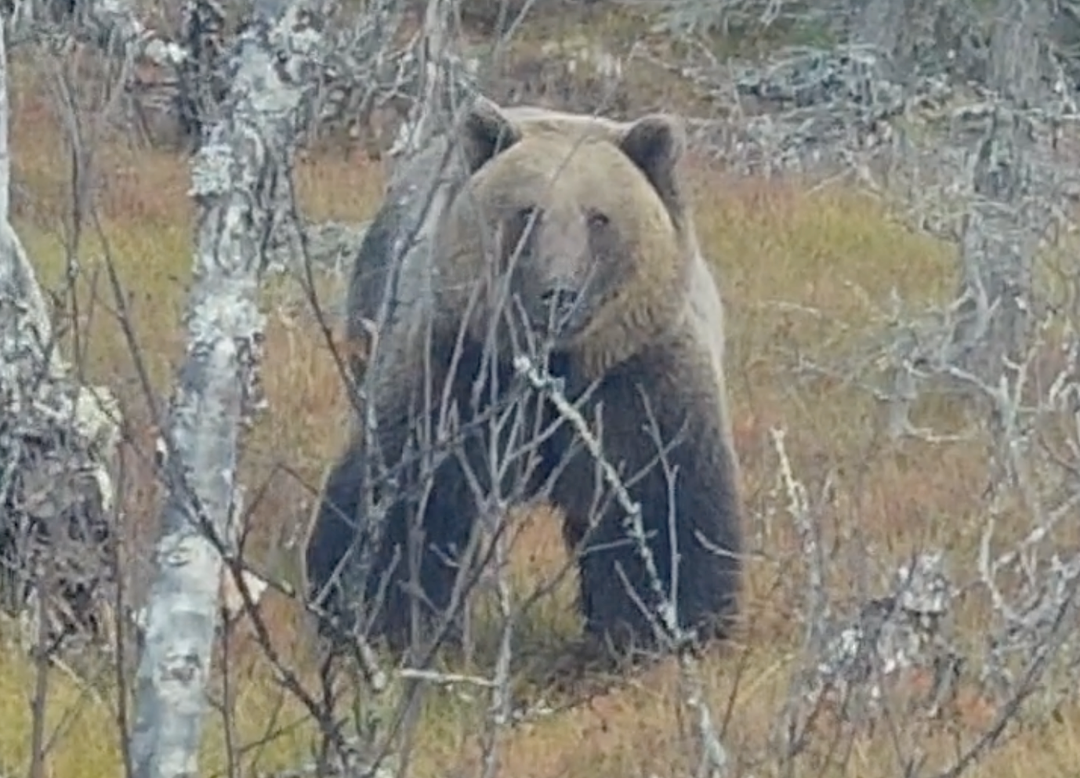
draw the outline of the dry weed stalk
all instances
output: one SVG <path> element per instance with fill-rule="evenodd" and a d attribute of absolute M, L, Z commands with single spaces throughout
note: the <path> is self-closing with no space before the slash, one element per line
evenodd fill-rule
<path fill-rule="evenodd" d="M 993 486 L 976 567 L 979 587 L 990 597 L 995 620 L 980 673 L 996 695 L 996 720 L 942 775 L 957 775 L 995 746 L 1008 723 L 1022 714 L 1022 705 L 1064 664 L 1061 684 L 1047 699 L 1050 706 L 1066 696 L 1080 658 L 1069 627 L 1080 577 L 1079 557 L 1062 553 L 1063 544 L 1046 553 L 1080 500 L 1074 477 L 1080 463 L 1076 347 L 1067 347 L 1066 364 L 1032 405 L 1028 377 L 1041 352 L 1033 346 L 1023 360 L 1014 356 L 998 381 L 941 356 L 956 344 L 948 337 L 933 338 L 929 357 L 926 338 L 914 337 L 918 347 L 901 353 L 903 375 L 910 377 L 903 400 L 914 404 L 914 386 L 933 376 L 948 377 L 987 402 L 995 444 L 991 464 Z M 470 477 L 479 503 L 486 506 L 487 548 L 477 536 L 474 567 L 460 569 L 451 611 L 431 644 L 414 647 L 411 666 L 386 670 L 356 624 L 340 626 L 358 675 L 345 679 L 355 698 L 345 721 L 330 670 L 315 691 L 288 658 L 257 608 L 262 582 L 232 550 L 231 533 L 199 528 L 208 550 L 225 559 L 225 578 L 252 619 L 257 643 L 285 689 L 315 719 L 326 742 L 311 771 L 386 775 L 409 768 L 411 730 L 418 726 L 418 699 L 431 686 L 475 687 L 490 696 L 490 707 L 481 741 L 484 778 L 498 774 L 498 739 L 518 716 L 512 697 L 512 640 L 528 606 L 555 584 L 545 581 L 522 603 L 505 573 L 513 533 L 502 516 L 515 494 L 480 489 L 477 474 Z M 788 769 L 812 746 L 814 716 L 827 704 L 847 715 L 868 710 L 854 695 L 879 701 L 887 680 L 921 664 L 942 671 L 944 685 L 950 684 L 955 650 L 940 621 L 954 612 L 952 584 L 944 572 L 945 554 L 930 549 L 897 573 L 887 595 L 861 605 L 855 618 L 834 624 L 827 582 L 833 560 L 826 557 L 822 519 L 837 478 L 827 477 L 812 500 L 786 450 L 782 430 L 772 431 L 781 494 L 807 566 L 802 659 L 808 669 L 797 677 L 776 723 L 780 750 L 760 757 L 763 768 Z M 818 84 L 847 84 L 840 91 L 855 93 L 870 84 L 873 106 L 852 118 L 809 123 L 810 111 L 800 110 L 752 125 L 737 154 L 743 162 L 756 154 L 772 165 L 778 157 L 809 158 L 807 147 L 828 146 L 870 181 L 871 172 L 851 146 L 889 135 L 882 122 L 908 109 L 913 101 L 942 98 L 938 82 L 923 82 L 924 94 L 898 96 L 892 86 L 866 74 L 881 64 L 876 56 L 861 50 L 824 60 Z M 431 665 L 446 626 L 483 582 L 479 570 L 489 566 L 497 613 L 498 645 L 491 674 L 440 672 Z M 695 713 L 700 776 L 724 776 L 734 771 L 708 700 L 708 690 L 670 601 L 649 619 L 679 659 L 683 701 Z M 585 443 L 626 514 L 628 534 L 635 539 L 659 596 L 663 590 L 644 536 L 642 517 L 589 427 L 538 362 L 522 354 L 514 365 L 534 390 L 551 400 Z M 413 123 L 427 139 L 436 114 L 428 111 L 451 81 L 437 66 L 453 57 L 444 51 L 447 8 L 432 2 L 423 56 L 395 56 L 394 91 L 401 87 L 403 72 L 421 60 L 437 68 L 416 76 L 423 99 Z M 426 215 L 445 192 L 431 191 L 412 195 L 413 222 L 402 233 L 393 267 L 409 252 L 424 250 Z M 1024 538 L 1002 553 L 993 550 L 997 525 L 1012 494 L 1019 494 L 1032 523 Z M 742 78 L 735 91 L 784 93 L 807 60 L 794 58 L 772 71 Z M 294 227 L 300 224 L 290 187 L 286 182 L 268 210 Z M 305 230 L 300 230 L 299 251 L 315 305 L 312 255 L 318 253 Z M 1066 442 L 1041 440 L 1040 428 L 1064 420 L 1070 424 Z M 998 309 L 982 298 L 976 304 L 979 338 Z M 528 456 L 525 449 L 492 455 L 492 483 L 505 463 Z M 1076 341 L 1075 310 L 1072 318 L 1047 316 L 1048 328 L 1064 324 L 1064 341 Z M 393 9 L 381 7 L 364 21 L 367 39 L 379 36 L 372 32 Z M 489 421 L 491 431 L 513 424 L 518 409 L 506 408 Z M 362 379 L 356 393 L 359 423 L 371 427 Z M 228 760 L 233 771 L 246 752 L 229 733 Z M 444 408 L 445 426 L 427 433 L 436 442 L 455 426 L 449 408 Z M 917 752 L 903 757 L 909 774 L 920 774 Z M 225 729 L 235 728 L 230 701 L 222 703 Z M 997 127 L 1010 126 L 1015 115 L 997 112 Z M 385 322 L 385 310 L 369 325 L 374 336 Z M 929 702 L 931 716 L 940 708 L 936 686 Z M 985 231 L 993 219 L 982 218 L 971 228 Z M 1000 204 L 983 204 L 985 211 L 1000 215 Z M 897 423 L 903 433 L 917 432 L 911 424 Z M 407 156 L 416 146 L 403 143 L 398 150 Z M 48 689 L 42 684 L 39 698 L 42 709 Z M 1000 582 L 1011 573 L 1020 583 Z M 217 514 L 232 517 L 232 507 Z"/>

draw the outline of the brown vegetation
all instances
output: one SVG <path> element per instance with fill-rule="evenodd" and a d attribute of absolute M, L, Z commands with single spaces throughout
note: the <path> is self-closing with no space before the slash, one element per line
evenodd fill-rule
<path fill-rule="evenodd" d="M 972 445 L 891 444 L 881 438 L 881 411 L 869 397 L 837 382 L 791 380 L 792 354 L 819 356 L 855 343 L 872 317 L 866 301 L 883 301 L 894 287 L 907 301 L 939 300 L 954 282 L 953 250 L 896 225 L 876 202 L 840 188 L 811 192 L 797 186 L 735 179 L 702 158 L 690 165 L 692 193 L 703 246 L 716 263 L 728 311 L 730 384 L 749 517 L 767 544 L 749 565 L 745 629 L 738 645 L 718 649 L 705 661 L 708 689 L 718 716 L 728 716 L 724 742 L 734 757 L 762 749 L 785 692 L 798 637 L 793 619 L 801 577 L 794 533 L 783 515 L 765 511 L 784 502 L 772 494 L 778 469 L 768 430 L 783 426 L 796 474 L 813 489 L 831 472 L 837 485 L 824 506 L 824 524 L 836 562 L 829 585 L 840 599 L 857 596 L 844 554 L 873 552 L 868 571 L 887 574 L 912 550 L 930 544 L 971 559 L 986 472 L 984 451 Z M 77 283 L 81 362 L 92 380 L 112 385 L 124 403 L 130 425 L 124 456 L 133 472 L 124 496 L 131 541 L 144 544 L 154 531 L 160 496 L 147 465 L 154 434 L 139 378 L 102 270 L 106 254 L 116 264 L 130 323 L 158 399 L 165 397 L 185 337 L 180 322 L 191 267 L 192 233 L 188 164 L 170 153 L 130 149 L 117 140 L 99 149 L 97 203 L 105 241 L 87 240 Z M 245 452 L 241 479 L 248 485 L 251 530 L 247 554 L 273 577 L 297 583 L 299 548 L 291 543 L 302 534 L 323 469 L 338 450 L 347 412 L 343 386 L 324 335 L 293 282 L 274 282 L 265 297 L 270 314 L 263 376 L 269 405 Z M 566 711 L 515 727 L 506 740 L 501 774 L 516 778 L 597 777 L 680 773 L 694 762 L 672 667 L 663 664 Z M 43 285 L 64 295 L 62 248 L 70 175 L 47 92 L 20 70 L 12 93 L 16 225 L 39 266 Z M 306 759 L 310 728 L 270 675 L 258 647 L 240 624 L 228 665 L 236 696 L 237 728 L 246 742 L 281 729 L 260 752 L 260 771 Z M 49 726 L 61 728 L 48 761 L 52 776 L 118 775 L 118 736 L 110 707 L 83 700 L 77 688 L 58 678 L 49 705 Z M 382 171 L 359 153 L 307 154 L 295 170 L 304 209 L 310 216 L 358 221 L 372 214 L 382 192 Z M 416 775 L 468 774 L 484 703 L 436 690 L 427 705 L 413 770 Z M 1056 722 L 1026 729 L 973 772 L 976 776 L 1067 775 L 1080 759 L 1080 711 L 1062 711 Z M 0 658 L 0 772 L 22 773 L 27 767 L 33 671 L 28 662 L 11 653 Z M 943 721 L 927 722 L 923 744 L 930 762 L 946 760 L 987 721 L 986 703 L 964 690 Z M 514 550 L 517 579 L 535 581 L 564 561 L 558 524 L 542 514 L 529 517 Z M 844 770 L 828 767 L 829 737 L 822 737 L 817 767 L 825 775 L 895 776 L 897 756 L 887 731 L 860 736 Z M 297 606 L 282 595 L 270 593 L 264 612 L 278 649 L 308 672 L 312 632 Z M 576 635 L 567 585 L 553 603 L 543 604 L 521 640 L 552 652 Z M 207 720 L 206 775 L 221 767 L 225 747 L 220 716 Z M 522 671 L 522 698 L 550 695 Z M 954 410 L 943 400 L 920 410 L 946 420 Z M 915 676 L 897 695 L 917 693 L 926 680 Z M 972 617 L 965 633 L 978 638 L 980 626 Z M 848 543 L 857 530 L 867 545 Z"/>

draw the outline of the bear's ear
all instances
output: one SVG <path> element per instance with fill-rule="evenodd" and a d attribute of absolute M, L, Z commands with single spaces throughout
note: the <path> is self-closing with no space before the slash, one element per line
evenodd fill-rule
<path fill-rule="evenodd" d="M 462 148 L 469 173 L 473 173 L 489 160 L 514 144 L 522 137 L 520 131 L 495 103 L 480 96 L 465 113 L 460 126 L 459 135 Z"/>
<path fill-rule="evenodd" d="M 632 123 L 622 136 L 618 145 L 631 161 L 642 170 L 669 209 L 676 212 L 682 208 L 676 170 L 686 146 L 685 131 L 681 121 L 675 117 L 667 114 L 651 114 L 643 117 Z"/>

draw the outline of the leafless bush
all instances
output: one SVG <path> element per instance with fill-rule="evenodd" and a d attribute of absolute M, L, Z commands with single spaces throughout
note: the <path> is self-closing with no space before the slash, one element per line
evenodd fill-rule
<path fill-rule="evenodd" d="M 996 745 L 1009 725 L 1024 716 L 1042 716 L 1075 690 L 1079 660 L 1072 624 L 1080 562 L 1066 533 L 1079 499 L 1080 385 L 1074 288 L 1060 305 L 1043 304 L 1032 291 L 1009 303 L 1025 316 L 1014 337 L 997 328 L 1011 286 L 1023 286 L 1051 216 L 1066 222 L 1061 178 L 1051 178 L 1050 142 L 1076 119 L 1064 97 L 1020 107 L 1012 95 L 959 82 L 947 67 L 899 80 L 897 62 L 917 48 L 910 39 L 776 52 L 767 64 L 723 65 L 701 49 L 680 75 L 710 99 L 734 129 L 712 118 L 695 121 L 695 142 L 745 171 L 804 171 L 826 162 L 902 208 L 919 225 L 962 241 L 962 297 L 950 310 L 913 319 L 900 302 L 880 303 L 880 329 L 866 349 L 840 365 L 796 364 L 802 377 L 824 373 L 863 385 L 890 408 L 893 434 L 939 438 L 981 434 L 989 443 L 981 551 L 973 560 L 927 548 L 851 607 L 836 602 L 826 583 L 842 562 L 827 555 L 830 501 L 842 475 L 808 479 L 796 471 L 780 429 L 773 430 L 777 488 L 764 501 L 799 537 L 799 618 L 805 629 L 796 674 L 767 753 L 730 753 L 689 639 L 651 561 L 659 607 L 647 614 L 662 650 L 679 656 L 683 698 L 693 717 L 698 758 L 693 773 L 713 777 L 747 766 L 788 770 L 816 749 L 841 762 L 855 729 L 891 727 L 907 775 L 931 774 L 920 759 L 921 720 L 939 721 L 960 686 L 973 679 L 993 713 L 977 739 L 936 775 L 957 775 Z M 365 449 L 365 525 L 341 583 L 356 619 L 337 619 L 313 603 L 331 638 L 319 679 L 291 664 L 256 605 L 267 582 L 252 574 L 235 536 L 240 533 L 239 485 L 202 483 L 199 501 L 191 500 L 183 468 L 199 458 L 168 436 L 172 522 L 162 543 L 162 571 L 178 573 L 173 586 L 155 590 L 139 622 L 148 639 L 142 654 L 141 725 L 132 741 L 134 763 L 148 765 L 153 726 L 170 735 L 175 760 L 185 770 L 202 706 L 194 703 L 180 723 L 167 724 L 165 702 L 178 699 L 154 684 L 154 664 L 167 665 L 168 647 L 196 667 L 179 691 L 194 700 L 203 690 L 217 621 L 220 566 L 231 591 L 226 616 L 247 615 L 260 650 L 282 684 L 278 705 L 295 699 L 321 732 L 310 772 L 389 775 L 408 769 L 423 696 L 436 686 L 481 693 L 491 701 L 481 735 L 479 773 L 496 775 L 500 735 L 525 719 L 551 712 L 514 698 L 520 637 L 535 609 L 570 574 L 573 559 L 556 574 L 525 587 L 509 576 L 507 561 L 520 530 L 509 509 L 527 496 L 544 498 L 545 488 L 532 488 L 539 446 L 556 428 L 571 430 L 601 473 L 606 495 L 626 515 L 630 536 L 651 568 L 640 506 L 628 497 L 627 475 L 606 459 L 594 419 L 582 417 L 517 309 L 502 307 L 495 318 L 519 337 L 511 370 L 478 371 L 477 389 L 508 400 L 467 430 L 444 395 L 440 415 L 416 420 L 416 446 L 396 459 Z M 381 101 L 393 101 L 405 122 L 393 155 L 387 201 L 399 210 L 375 229 L 388 229 L 393 249 L 384 266 L 353 279 L 352 304 L 373 314 L 366 321 L 348 322 L 365 353 L 338 355 L 356 405 L 354 424 L 373 440 L 372 378 L 364 363 L 376 354 L 398 300 L 401 273 L 415 272 L 430 248 L 432 216 L 455 187 L 449 120 L 474 91 L 474 73 L 451 49 L 451 8 L 433 1 L 412 41 L 387 43 L 405 13 L 402 5 L 375 3 L 353 26 L 314 31 L 302 25 L 299 45 L 270 35 L 266 17 L 244 39 L 256 64 L 267 48 L 320 73 L 312 104 L 293 99 L 269 136 L 253 112 L 209 123 L 196 190 L 209 200 L 232 191 L 214 172 L 215 151 L 274 173 L 247 188 L 250 221 L 224 236 L 235 250 L 228 287 L 246 303 L 202 310 L 233 326 L 211 351 L 190 354 L 249 376 L 258 356 L 257 315 L 246 295 L 268 269 L 298 272 L 315 308 L 315 270 L 356 252 L 364 230 L 313 225 L 299 215 L 288 176 L 292 142 L 324 124 L 369 114 Z M 112 437 L 80 425 L 80 403 L 52 388 L 52 338 L 4 340 L 5 364 L 22 365 L 28 342 L 36 362 L 0 382 L 8 406 L 53 409 L 36 416 L 5 413 L 0 432 L 7 472 L 0 481 L 7 513 L 60 523 L 38 538 L 56 561 L 71 509 L 87 503 L 96 528 L 116 526 L 115 497 L 102 487 L 96 446 Z M 366 617 L 378 603 L 359 584 L 383 529 L 402 461 L 415 455 L 411 498 L 422 504 L 430 495 L 435 469 L 451 462 L 480 518 L 463 538 L 440 617 L 424 636 L 419 630 L 405 652 L 405 663 L 393 668 L 369 639 Z M 53 69 L 55 96 L 69 120 L 75 180 L 93 173 L 94 125 L 63 67 Z M 945 383 L 968 397 L 970 429 L 944 432 L 915 425 L 921 399 Z M 17 556 L 13 570 L 34 575 L 30 583 L 78 579 L 69 592 L 77 606 L 100 574 L 34 563 L 42 555 L 15 547 L 16 528 L 5 523 L 4 550 Z M 3 279 L 6 309 L 29 299 L 31 312 L 17 314 L 40 329 L 28 265 L 9 226 Z M 721 25 L 754 19 L 764 26 L 836 9 L 772 3 L 719 5 L 714 11 Z M 235 743 L 230 622 L 221 629 L 224 687 L 220 715 L 230 739 L 230 770 L 261 745 Z M 989 602 L 985 642 L 961 644 L 950 623 L 970 598 Z M 112 118 L 132 63 L 112 66 L 109 84 L 92 107 Z M 239 442 L 230 423 L 206 432 L 228 437 L 203 453 L 231 473 Z M 76 185 L 70 226 L 73 259 L 80 253 L 78 235 L 94 222 L 84 189 Z M 485 668 L 470 674 L 439 670 L 436 656 L 449 642 Z M 1017 543 L 997 538 L 998 523 L 1019 502 L 1029 530 Z M 258 393 L 243 380 L 225 387 L 233 402 L 217 421 L 232 422 Z M 205 256 L 227 255 L 214 228 L 221 222 L 203 221 L 200 248 Z M 670 27 L 703 27 L 704 6 L 675 8 Z M 262 104 L 241 63 L 233 94 Z M 1036 382 L 1034 368 L 1050 350 L 1060 359 L 1054 375 Z M 183 547 L 215 575 L 183 575 Z M 903 709 L 892 704 L 896 687 L 918 687 L 919 699 Z M 73 483 L 71 499 L 34 502 L 47 480 L 51 499 L 68 497 L 56 484 Z M 103 535 L 75 526 L 106 547 L 105 569 L 117 553 Z M 106 596 L 119 614 L 135 607 L 121 592 Z M 839 735 L 821 737 L 821 719 L 835 714 Z M 657 439 L 657 468 L 670 468 L 664 453 L 675 441 Z M 963 48 L 948 24 L 936 46 Z M 226 129 L 262 152 L 245 158 Z M 1010 71 L 978 59 L 963 72 Z M 165 621 L 174 611 L 198 613 L 189 624 Z M 558 411 L 545 425 L 536 409 L 547 402 Z M 1023 268 L 1021 284 L 992 262 Z M 493 363 L 494 336 L 476 360 Z M 756 523 L 762 547 L 772 513 Z M 461 440 L 472 440 L 474 457 L 461 457 Z M 320 311 L 328 342 L 337 326 Z M 973 363 L 961 358 L 969 346 L 982 355 Z M 195 341 L 213 332 L 192 324 Z"/>
<path fill-rule="evenodd" d="M 1075 441 L 1075 305 L 1047 305 L 1032 275 L 1042 248 L 1050 247 L 1053 219 L 1066 220 L 1064 184 L 1050 160 L 1059 128 L 1071 122 L 1069 103 L 1040 86 L 1038 68 L 1054 63 L 1002 64 L 1016 51 L 996 38 L 988 69 L 1000 77 L 993 91 L 976 90 L 976 102 L 963 102 L 938 114 L 951 118 L 946 134 L 927 121 L 917 133 L 908 124 L 895 139 L 903 145 L 903 156 L 887 156 L 890 184 L 925 169 L 936 176 L 932 185 L 920 178 L 922 193 L 942 197 L 921 211 L 940 220 L 934 232 L 957 240 L 963 265 L 960 298 L 946 311 L 935 311 L 913 324 L 899 301 L 879 307 L 880 341 L 842 365 L 822 366 L 799 356 L 798 370 L 808 376 L 826 375 L 869 388 L 887 410 L 893 435 L 911 435 L 942 443 L 959 437 L 989 441 L 986 514 L 980 555 L 962 565 L 973 577 L 960 588 L 970 598 L 987 597 L 991 614 L 985 644 L 959 647 L 936 625 L 930 641 L 903 627 L 915 615 L 916 633 L 932 625 L 926 617 L 950 611 L 949 598 L 934 596 L 921 605 L 904 604 L 902 595 L 886 608 L 875 602 L 830 642 L 811 626 L 824 615 L 828 595 L 816 594 L 807 644 L 838 658 L 808 672 L 812 688 L 850 687 L 850 672 L 865 680 L 858 687 L 877 698 L 879 685 L 865 686 L 873 672 L 895 676 L 911 665 L 912 646 L 918 646 L 930 670 L 927 688 L 935 700 L 942 681 L 940 668 L 978 680 L 984 702 L 994 712 L 981 737 L 963 750 L 943 775 L 958 775 L 1000 741 L 1007 727 L 1026 711 L 1035 716 L 1059 704 L 1062 673 L 1073 666 L 1070 624 L 1075 603 L 1072 541 L 1060 521 L 1074 509 Z M 915 426 L 908 415 L 931 390 L 946 386 L 968 398 L 967 428 L 947 431 Z M 1031 525 L 1020 545 L 998 549 L 995 528 L 1018 502 Z M 805 749 L 819 705 L 815 703 L 784 731 L 789 755 Z M 912 774 L 921 774 L 917 744 L 908 735 L 897 755 Z M 815 517 L 797 481 L 787 480 L 795 516 Z M 880 194 L 895 197 L 868 169 L 861 178 Z M 1033 375 L 1053 353 L 1054 375 Z M 806 546 L 806 559 L 819 560 L 821 554 Z M 1032 21 L 1009 19 L 1010 30 Z M 1023 93 L 1023 104 L 1009 97 Z M 909 199 L 901 207 L 918 207 Z"/>

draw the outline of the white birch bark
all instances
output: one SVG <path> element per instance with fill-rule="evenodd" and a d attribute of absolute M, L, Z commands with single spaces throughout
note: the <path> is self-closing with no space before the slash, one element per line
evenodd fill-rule
<path fill-rule="evenodd" d="M 175 778 L 195 775 L 212 645 L 219 608 L 218 598 L 222 559 L 219 549 L 233 546 L 233 520 L 241 498 L 235 476 L 240 429 L 256 411 L 257 368 L 264 321 L 255 301 L 264 263 L 262 248 L 272 227 L 272 220 L 290 159 L 296 121 L 310 78 L 312 56 L 321 44 L 321 36 L 309 26 L 315 16 L 301 2 L 257 1 L 253 24 L 237 39 L 233 50 L 234 78 L 222 117 L 195 158 L 192 192 L 198 203 L 195 278 L 186 318 L 190 341 L 174 394 L 168 437 L 167 477 L 170 488 L 156 553 L 157 568 L 146 611 L 145 644 L 136 679 L 135 725 L 130 746 L 136 778 Z"/>

